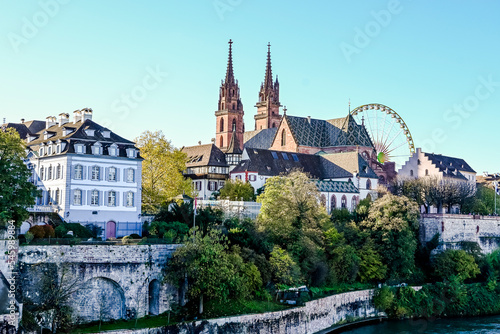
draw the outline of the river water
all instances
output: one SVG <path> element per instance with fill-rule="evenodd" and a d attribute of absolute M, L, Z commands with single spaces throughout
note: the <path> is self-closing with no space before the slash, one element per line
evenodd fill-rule
<path fill-rule="evenodd" d="M 410 334 L 418 333 L 433 334 L 447 334 L 451 333 L 462 334 L 472 334 L 500 333 L 500 316 L 452 319 L 433 319 L 427 320 L 421 319 L 417 320 L 395 321 L 388 321 L 373 325 L 364 326 L 359 328 L 344 332 L 346 334 Z"/>

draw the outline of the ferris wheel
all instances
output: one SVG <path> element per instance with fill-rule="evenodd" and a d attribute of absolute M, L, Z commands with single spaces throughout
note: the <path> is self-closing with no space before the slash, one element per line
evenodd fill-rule
<path fill-rule="evenodd" d="M 415 152 L 414 142 L 409 129 L 400 115 L 390 108 L 381 104 L 372 103 L 360 106 L 352 110 L 350 113 L 359 125 L 363 123 L 371 138 L 377 155 L 377 161 L 381 163 L 390 161 L 395 162 L 398 166 L 402 166 L 407 159 Z"/>

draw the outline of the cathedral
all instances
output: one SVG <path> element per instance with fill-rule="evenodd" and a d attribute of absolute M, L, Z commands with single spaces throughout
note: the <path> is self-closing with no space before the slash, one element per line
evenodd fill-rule
<path fill-rule="evenodd" d="M 289 115 L 286 108 L 280 109 L 282 105 L 280 101 L 278 76 L 273 79 L 270 44 L 267 45 L 267 56 L 264 79 L 259 90 L 253 129 L 246 131 L 244 121 L 244 109 L 240 96 L 239 86 L 234 74 L 233 63 L 232 40 L 230 40 L 226 73 L 219 90 L 218 109 L 215 113 L 216 124 L 215 137 L 210 144 L 182 148 L 189 158 L 185 175 L 193 180 L 194 187 L 199 193 L 199 198 L 208 199 L 213 192 L 221 188 L 226 180 L 240 178 L 251 183 L 256 190 L 261 187 L 267 178 L 285 173 L 294 168 L 298 168 L 309 172 L 316 180 L 342 182 L 352 182 L 358 193 L 352 203 L 359 200 L 359 194 L 364 198 L 378 182 L 384 183 L 395 176 L 394 163 L 381 164 L 377 161 L 374 146 L 364 124 L 358 124 L 351 115 L 333 119 L 323 120 L 300 116 Z M 337 189 L 354 189 L 346 184 Z M 330 171 L 337 170 L 337 174 L 324 172 L 325 168 Z M 256 170 L 247 170 L 250 165 Z M 254 174 L 259 169 L 260 173 Z"/>

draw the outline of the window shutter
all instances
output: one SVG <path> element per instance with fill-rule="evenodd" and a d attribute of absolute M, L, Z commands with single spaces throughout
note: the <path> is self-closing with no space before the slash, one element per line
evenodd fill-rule
<path fill-rule="evenodd" d="M 134 175 L 134 182 L 139 182 L 141 175 L 139 173 L 139 169 L 135 169 L 134 172 L 135 170 Z"/>
<path fill-rule="evenodd" d="M 81 190 L 81 203 L 83 206 L 86 202 L 85 203 L 86 195 L 85 193 L 87 193 L 83 190 Z"/>
<path fill-rule="evenodd" d="M 123 206 L 127 207 L 125 206 L 127 206 L 127 200 L 126 202 L 127 198 L 127 193 L 129 192 L 123 192 Z"/>
<path fill-rule="evenodd" d="M 70 205 L 72 205 L 76 204 L 74 198 L 75 200 L 75 191 L 77 190 L 71 190 Z"/>
<path fill-rule="evenodd" d="M 87 193 L 87 204 L 90 205 L 91 205 L 91 190 L 88 190 Z"/>
<path fill-rule="evenodd" d="M 102 191 L 97 192 L 99 193 L 99 197 L 98 201 L 100 207 L 101 206 L 103 205 L 103 198 L 105 193 L 106 192 Z"/>
<path fill-rule="evenodd" d="M 123 171 L 123 180 L 126 181 L 127 181 L 127 175 L 126 174 L 127 168 L 124 168 Z"/>
<path fill-rule="evenodd" d="M 116 169 L 116 175 L 115 173 L 116 177 L 116 181 L 119 182 L 120 180 L 120 174 L 119 170 L 120 170 L 117 166 Z"/>
<path fill-rule="evenodd" d="M 104 168 L 105 172 L 105 180 L 108 181 L 109 181 L 109 167 L 106 167 Z"/>
<path fill-rule="evenodd" d="M 88 179 L 91 180 L 92 178 L 92 166 L 89 166 L 88 169 Z"/>
<path fill-rule="evenodd" d="M 134 207 L 138 208 L 140 211 L 140 200 L 139 196 L 140 197 L 138 192 L 134 192 L 133 195 L 133 199 Z"/>
<path fill-rule="evenodd" d="M 87 173 L 86 172 L 86 168 L 82 166 L 82 180 L 85 180 L 86 178 Z"/>
<path fill-rule="evenodd" d="M 104 180 L 104 174 L 103 176 L 104 172 L 104 168 L 102 167 L 98 167 L 99 169 L 99 180 Z"/>
<path fill-rule="evenodd" d="M 115 193 L 115 205 L 117 208 L 120 204 L 119 197 L 119 193 L 117 190 Z"/>
<path fill-rule="evenodd" d="M 61 174 L 60 175 L 61 179 L 65 179 L 64 174 L 64 166 L 61 165 Z"/>
<path fill-rule="evenodd" d="M 108 204 L 108 200 L 109 192 L 107 191 L 103 191 L 103 195 L 104 199 L 103 198 L 104 204 L 104 206 L 108 206 L 109 202 Z"/>

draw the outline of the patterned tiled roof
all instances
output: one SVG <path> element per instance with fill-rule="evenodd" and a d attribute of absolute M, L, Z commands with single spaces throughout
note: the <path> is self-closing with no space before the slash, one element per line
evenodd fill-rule
<path fill-rule="evenodd" d="M 268 149 L 271 147 L 277 130 L 277 128 L 267 128 L 269 129 L 265 129 L 261 130 L 256 134 L 244 143 L 245 148 Z"/>
<path fill-rule="evenodd" d="M 354 146 L 360 146 L 373 147 L 373 144 L 364 126 L 358 125 L 350 115 L 345 118 L 334 119 L 326 121 L 305 117 L 300 117 L 285 115 L 285 118 L 298 145 L 314 147 Z"/>
<path fill-rule="evenodd" d="M 359 193 L 359 191 L 352 182 L 341 181 L 321 180 L 316 180 L 314 181 L 316 185 L 316 186 L 320 192 L 327 192 L 348 193 Z"/>

